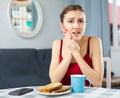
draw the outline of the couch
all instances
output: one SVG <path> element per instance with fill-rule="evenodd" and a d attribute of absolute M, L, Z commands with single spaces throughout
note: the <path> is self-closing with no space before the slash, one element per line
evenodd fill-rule
<path fill-rule="evenodd" d="M 33 86 L 37 86 L 44 85 L 50 82 L 49 75 L 49 68 L 51 57 L 51 49 L 26 49 L 26 48 L 21 49 L 23 48 L 19 49 L 0 49 L 0 89 L 11 88 L 16 87 Z"/>

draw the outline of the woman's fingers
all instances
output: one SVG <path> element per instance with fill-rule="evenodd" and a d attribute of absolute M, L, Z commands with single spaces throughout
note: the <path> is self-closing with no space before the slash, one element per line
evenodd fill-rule
<path fill-rule="evenodd" d="M 65 37 L 69 40 L 73 39 L 72 38 L 71 32 L 67 30 L 65 34 Z"/>
<path fill-rule="evenodd" d="M 80 48 L 77 42 L 76 42 L 72 39 L 70 42 L 69 46 L 68 47 L 72 52 L 75 51 L 79 51 L 80 49 Z"/>

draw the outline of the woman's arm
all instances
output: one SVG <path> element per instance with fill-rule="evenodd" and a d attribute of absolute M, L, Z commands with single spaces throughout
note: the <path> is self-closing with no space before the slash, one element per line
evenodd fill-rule
<path fill-rule="evenodd" d="M 60 40 L 56 40 L 53 42 L 52 51 L 52 57 L 50 65 L 49 75 L 51 80 L 51 82 L 60 82 L 66 73 L 67 71 L 72 58 L 71 52 L 67 53 L 66 57 L 64 58 L 63 59 L 60 63 L 59 59 L 60 61 Z"/>
<path fill-rule="evenodd" d="M 90 55 L 92 60 L 93 68 L 90 67 L 84 60 L 81 56 L 78 50 L 80 49 L 74 49 L 72 50 L 72 54 L 78 63 L 83 73 L 87 78 L 88 79 L 89 79 L 94 86 L 101 86 L 103 77 L 103 72 L 104 74 L 103 69 L 103 63 L 102 48 L 100 39 L 96 38 L 97 37 L 92 37 L 90 41 Z"/>

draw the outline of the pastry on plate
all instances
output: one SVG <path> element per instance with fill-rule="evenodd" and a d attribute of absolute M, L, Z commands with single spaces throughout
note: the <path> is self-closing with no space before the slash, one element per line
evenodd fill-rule
<path fill-rule="evenodd" d="M 70 86 L 63 86 L 62 83 L 58 82 L 52 82 L 54 83 L 50 83 L 44 86 L 38 88 L 38 91 L 45 93 L 57 93 L 64 92 L 68 90 L 70 90 Z"/>

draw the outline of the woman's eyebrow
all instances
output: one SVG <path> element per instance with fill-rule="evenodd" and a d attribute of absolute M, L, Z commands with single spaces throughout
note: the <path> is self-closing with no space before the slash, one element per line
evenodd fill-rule
<path fill-rule="evenodd" d="M 75 17 L 71 17 L 69 18 L 68 19 L 68 20 L 75 19 Z M 86 20 L 83 18 L 78 18 L 78 20 Z"/>

